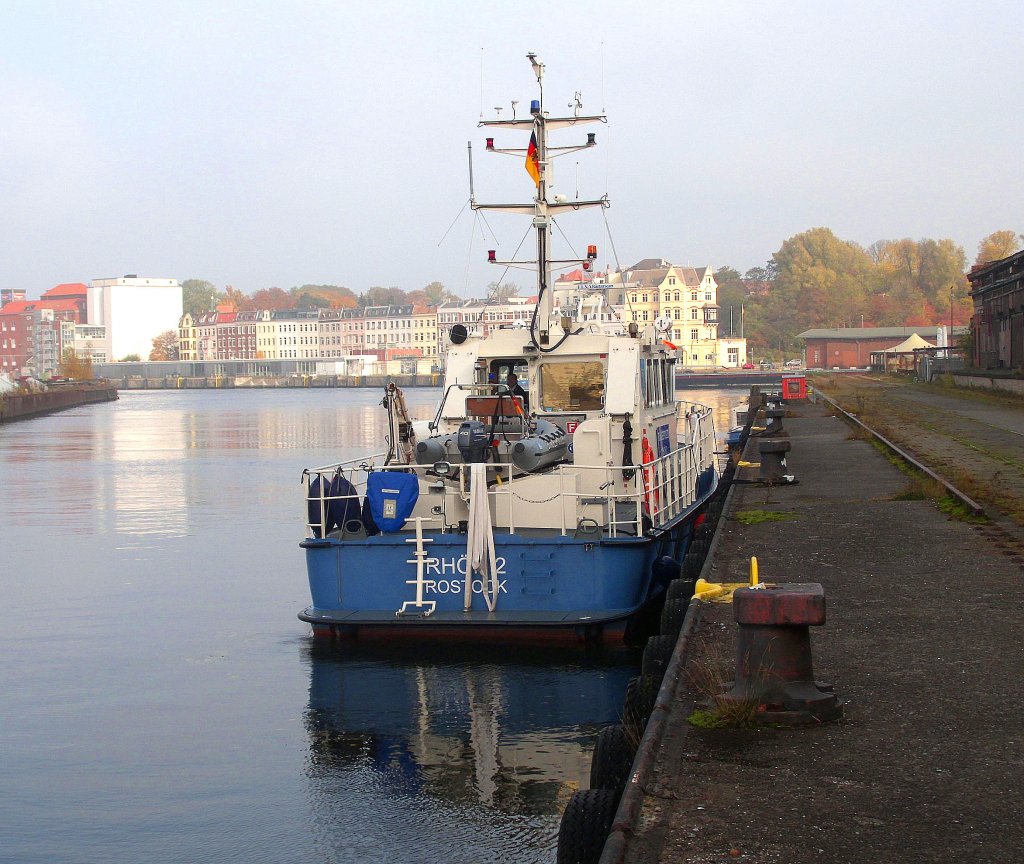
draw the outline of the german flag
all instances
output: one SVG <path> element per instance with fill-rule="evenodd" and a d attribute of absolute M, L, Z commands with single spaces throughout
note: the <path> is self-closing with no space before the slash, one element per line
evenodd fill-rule
<path fill-rule="evenodd" d="M 525 161 L 525 168 L 539 188 L 540 177 L 539 156 L 535 132 L 531 134 L 531 138 Z"/>

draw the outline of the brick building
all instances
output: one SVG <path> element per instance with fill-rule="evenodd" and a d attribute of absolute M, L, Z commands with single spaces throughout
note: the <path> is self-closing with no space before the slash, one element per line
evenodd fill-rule
<path fill-rule="evenodd" d="M 1024 368 L 1024 250 L 1005 258 L 972 268 L 967 277 L 971 285 L 970 295 L 973 301 L 973 314 L 971 324 L 974 340 L 974 365 L 983 368 Z"/>
<path fill-rule="evenodd" d="M 902 327 L 811 329 L 799 334 L 795 337 L 805 341 L 805 360 L 807 368 L 863 368 L 869 365 L 871 353 L 895 347 L 915 333 L 932 345 L 936 344 L 939 328 L 935 326 L 910 326 Z M 954 332 L 962 331 L 966 328 L 955 328 Z"/>

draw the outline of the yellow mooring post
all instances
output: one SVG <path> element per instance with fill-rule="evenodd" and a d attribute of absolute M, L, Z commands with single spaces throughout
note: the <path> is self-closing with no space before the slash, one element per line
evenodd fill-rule
<path fill-rule="evenodd" d="M 750 587 L 755 588 L 759 586 L 758 565 L 757 558 L 753 555 L 750 560 Z"/>

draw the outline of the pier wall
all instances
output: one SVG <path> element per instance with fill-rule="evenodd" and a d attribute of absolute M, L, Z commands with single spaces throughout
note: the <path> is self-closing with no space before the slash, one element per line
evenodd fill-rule
<path fill-rule="evenodd" d="M 0 397 L 0 423 L 33 417 L 83 405 L 114 400 L 118 399 L 116 387 L 111 383 L 103 382 L 83 382 L 79 384 L 54 386 L 44 392 L 7 394 Z"/>
<path fill-rule="evenodd" d="M 1010 392 L 1019 395 L 1024 395 L 1024 379 L 1016 378 L 1008 378 L 974 374 L 959 374 L 953 373 L 953 381 L 958 386 L 969 388 L 995 390 Z"/>

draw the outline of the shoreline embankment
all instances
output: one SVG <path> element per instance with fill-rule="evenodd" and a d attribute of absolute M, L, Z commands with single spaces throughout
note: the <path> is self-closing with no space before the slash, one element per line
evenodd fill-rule
<path fill-rule="evenodd" d="M 39 416 L 84 405 L 118 400 L 117 387 L 111 382 L 99 381 L 57 385 L 40 392 L 26 392 L 20 391 L 0 395 L 0 424 Z"/>

